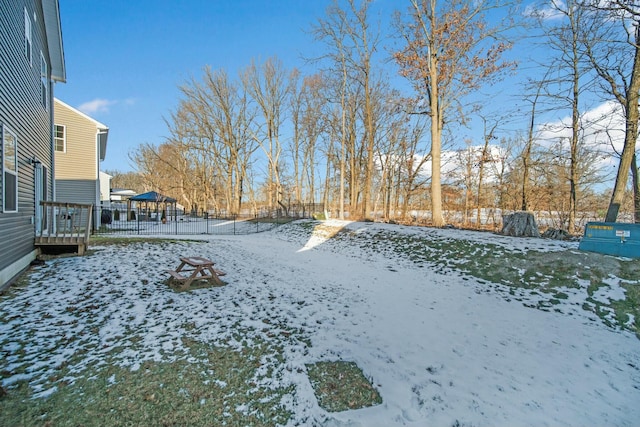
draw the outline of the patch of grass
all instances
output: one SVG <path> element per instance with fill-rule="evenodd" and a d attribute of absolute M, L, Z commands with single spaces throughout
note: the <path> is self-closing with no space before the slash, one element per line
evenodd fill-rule
<path fill-rule="evenodd" d="M 427 266 L 440 273 L 459 272 L 466 276 L 478 279 L 486 285 L 499 284 L 507 286 L 505 297 L 512 297 L 520 288 L 541 300 L 527 305 L 545 310 L 568 299 L 567 289 L 583 289 L 585 282 L 589 283 L 586 289 L 588 297 L 583 307 L 597 314 L 607 325 L 633 331 L 640 337 L 640 259 L 629 260 L 601 254 L 571 250 L 548 252 L 529 250 L 524 252 L 513 250 L 497 244 L 485 244 L 461 239 L 441 238 L 430 235 L 396 233 L 392 230 L 378 230 L 367 233 L 357 233 L 335 227 L 332 233 L 324 223 L 321 229 L 316 228 L 313 233 L 323 235 L 329 235 L 336 240 L 346 240 L 366 251 L 397 256 L 410 261 L 420 267 Z M 619 278 L 627 296 L 623 301 L 603 302 L 591 298 L 598 288 L 605 285 L 604 280 L 612 276 Z M 628 322 L 630 315 L 636 320 L 632 323 Z M 611 317 L 609 309 L 614 310 L 615 315 Z M 299 225 L 307 229 L 309 225 Z"/>
<path fill-rule="evenodd" d="M 568 299 L 568 295 L 566 293 L 562 292 L 558 292 L 554 294 L 554 298 L 555 298 L 558 300 L 564 300 Z"/>
<path fill-rule="evenodd" d="M 303 331 L 291 328 L 278 322 L 271 335 L 236 323 L 225 326 L 214 343 L 205 341 L 195 323 L 185 319 L 177 328 L 182 339 L 180 345 L 173 345 L 159 350 L 152 361 L 147 357 L 135 371 L 127 367 L 137 359 L 136 354 L 145 355 L 145 328 L 127 327 L 106 343 L 94 338 L 109 320 L 108 316 L 91 316 L 103 309 L 92 297 L 92 289 L 102 289 L 102 282 L 86 282 L 87 290 L 65 306 L 59 321 L 47 321 L 54 326 L 78 325 L 72 335 L 51 336 L 42 349 L 28 351 L 40 324 L 29 324 L 17 327 L 22 333 L 15 336 L 0 337 L 0 360 L 0 378 L 6 385 L 0 389 L 0 426 L 180 426 L 184 425 L 273 426 L 286 424 L 292 415 L 283 402 L 290 401 L 295 390 L 283 377 L 285 360 L 282 355 L 285 343 L 311 345 Z M 37 286 L 48 279 L 40 277 L 36 282 L 31 278 L 33 270 L 23 275 L 0 299 L 18 297 L 22 286 Z M 21 318 L 18 312 L 0 312 L 0 321 L 7 324 Z M 42 374 L 30 375 L 35 363 L 49 366 L 37 368 Z M 29 301 L 21 300 L 20 304 L 29 307 Z M 166 300 L 167 308 L 172 302 L 170 298 Z M 49 320 L 56 315 L 46 313 Z M 132 310 L 133 304 L 122 309 Z M 20 379 L 22 373 L 29 381 Z"/>
<path fill-rule="evenodd" d="M 622 283 L 621 285 L 626 291 L 624 300 L 612 301 L 611 306 L 615 312 L 615 316 L 618 323 L 626 325 L 626 327 L 634 332 L 639 339 L 640 337 L 640 285 L 636 279 L 636 283 Z M 629 314 L 633 315 L 634 321 L 629 323 L 630 318 Z"/>
<path fill-rule="evenodd" d="M 103 368 L 85 372 L 73 383 L 57 382 L 57 391 L 46 398 L 32 399 L 32 391 L 26 383 L 20 383 L 17 387 L 6 390 L 7 394 L 1 398 L 0 425 L 13 426 L 119 426 L 236 425 L 273 426 L 286 424 L 291 415 L 280 402 L 283 396 L 294 392 L 292 387 L 274 387 L 258 385 L 265 375 L 259 372 L 262 361 L 277 354 L 278 349 L 265 342 L 258 342 L 238 350 L 223 346 L 215 346 L 188 339 L 184 341 L 190 357 L 170 362 L 145 362 L 136 370 L 105 363 Z M 64 370 L 57 377 L 64 378 Z"/>
<path fill-rule="evenodd" d="M 621 279 L 630 281 L 638 283 L 638 279 L 640 278 L 640 262 L 637 260 L 626 260 L 621 262 L 618 274 Z"/>
<path fill-rule="evenodd" d="M 323 362 L 307 365 L 308 376 L 315 393 L 319 406 L 329 412 L 336 412 L 373 406 L 382 403 L 380 395 L 360 369 L 354 362 L 334 361 L 332 362 Z"/>
<path fill-rule="evenodd" d="M 569 298 L 564 289 L 581 289 L 581 281 L 588 280 L 590 284 L 587 289 L 587 293 L 590 297 L 603 284 L 603 280 L 612 275 L 628 281 L 620 285 L 626 289 L 626 298 L 621 301 L 606 302 L 590 300 L 595 307 L 594 311 L 607 325 L 633 331 L 640 337 L 640 260 L 627 260 L 606 255 L 570 250 L 555 252 L 530 251 L 523 253 L 509 250 L 497 245 L 483 245 L 473 242 L 460 240 L 451 242 L 439 241 L 404 236 L 397 239 L 392 237 L 386 241 L 391 242 L 394 252 L 405 251 L 409 248 L 414 262 L 434 264 L 444 271 L 456 270 L 479 279 L 512 287 L 526 289 L 546 297 L 535 306 L 545 311 L 552 305 L 556 305 Z M 637 320 L 632 324 L 628 324 L 629 314 Z M 614 310 L 615 314 L 612 318 L 607 308 Z M 416 253 L 421 245 L 423 249 L 420 253 Z"/>

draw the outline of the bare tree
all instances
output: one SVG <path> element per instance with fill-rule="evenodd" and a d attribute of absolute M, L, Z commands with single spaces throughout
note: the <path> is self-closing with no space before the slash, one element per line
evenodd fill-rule
<path fill-rule="evenodd" d="M 454 0 L 445 2 L 434 0 L 411 0 L 411 9 L 407 20 L 398 22 L 397 27 L 406 45 L 393 55 L 402 70 L 402 74 L 412 82 L 421 102 L 422 112 L 431 117 L 431 156 L 432 166 L 431 189 L 433 225 L 442 227 L 445 222 L 442 214 L 441 167 L 442 131 L 455 105 L 460 103 L 461 97 L 480 88 L 483 84 L 494 81 L 506 68 L 510 68 L 513 64 L 501 61 L 501 55 L 512 46 L 507 42 L 492 42 L 505 26 L 489 27 L 483 15 L 490 9 L 500 6 L 499 2 L 488 1 Z"/>
<path fill-rule="evenodd" d="M 456 174 L 455 185 L 462 188 L 460 189 L 464 191 L 464 198 L 462 206 L 462 222 L 464 226 L 467 226 L 469 222 L 471 207 L 471 196 L 473 191 L 474 181 L 474 165 L 475 161 L 474 148 L 470 139 L 465 139 L 465 148 L 456 150 L 456 162 L 460 165 Z"/>
<path fill-rule="evenodd" d="M 291 120 L 291 124 L 293 129 L 293 134 L 290 140 L 289 147 L 293 169 L 293 192 L 294 200 L 299 203 L 302 199 L 302 182 L 303 180 L 301 171 L 302 167 L 302 157 L 301 153 L 302 141 L 302 119 L 301 119 L 303 108 L 302 97 L 304 86 L 299 87 L 300 73 L 296 68 L 291 73 L 289 79 L 290 86 L 289 91 L 290 95 L 289 100 L 289 104 Z"/>
<path fill-rule="evenodd" d="M 137 168 L 143 184 L 139 191 L 158 191 L 164 194 L 174 196 L 180 194 L 180 202 L 189 209 L 192 205 L 198 203 L 198 195 L 194 190 L 193 178 L 196 173 L 189 173 L 184 167 L 187 163 L 185 159 L 186 153 L 173 144 L 166 142 L 156 146 L 149 143 L 142 144 L 129 155 L 131 159 Z"/>
<path fill-rule="evenodd" d="M 395 189 L 394 180 L 399 175 L 395 172 L 401 165 L 403 161 L 403 151 L 406 147 L 406 139 L 411 130 L 411 123 L 408 115 L 402 108 L 398 108 L 400 102 L 398 93 L 390 88 L 385 82 L 377 81 L 372 98 L 372 112 L 375 119 L 374 133 L 376 137 L 374 149 L 376 159 L 375 164 L 375 171 L 372 190 L 375 195 L 372 211 L 376 216 L 380 212 L 378 208 L 381 200 L 384 220 L 395 218 L 398 205 L 392 201 Z"/>
<path fill-rule="evenodd" d="M 216 209 L 224 208 L 230 213 L 238 213 L 242 202 L 243 192 L 250 173 L 251 158 L 257 147 L 251 135 L 255 114 L 250 108 L 247 95 L 234 84 L 223 70 L 212 70 L 206 67 L 201 81 L 193 79 L 179 87 L 184 97 L 176 110 L 167 121 L 170 134 L 166 142 L 176 151 L 173 155 L 167 157 L 166 162 L 173 165 L 174 175 L 166 180 L 179 188 L 177 198 L 188 205 L 196 204 L 205 209 L 210 206 Z M 224 200 L 223 204 L 219 203 L 218 199 Z"/>
<path fill-rule="evenodd" d="M 326 114 L 326 85 L 324 80 L 320 74 L 316 74 L 305 78 L 303 82 L 302 101 L 303 109 L 301 118 L 302 122 L 303 169 L 302 174 L 306 179 L 306 202 L 315 203 L 315 183 L 316 173 L 315 169 L 316 159 L 316 155 L 320 139 L 326 132 L 325 118 Z"/>
<path fill-rule="evenodd" d="M 633 162 L 638 135 L 640 80 L 640 4 L 626 0 L 614 0 L 607 2 L 585 0 L 582 5 L 592 12 L 588 25 L 583 24 L 588 56 L 595 70 L 601 79 L 603 89 L 623 106 L 625 117 L 625 138 L 614 187 L 605 219 L 608 222 L 615 222 L 624 199 L 630 169 Z M 637 193 L 638 184 L 635 180 L 634 187 Z M 640 210 L 640 202 L 637 203 L 636 211 Z M 635 217 L 640 217 L 637 211 Z"/>
<path fill-rule="evenodd" d="M 522 165 L 521 201 L 520 209 L 523 211 L 529 211 L 529 189 L 530 181 L 531 157 L 536 138 L 536 120 L 538 112 L 540 99 L 543 89 L 547 82 L 547 76 L 551 69 L 548 68 L 544 78 L 542 80 L 533 82 L 532 83 L 535 88 L 535 93 L 532 97 L 527 99 L 531 104 L 531 108 L 530 117 L 527 130 L 527 135 L 523 149 L 520 154 Z"/>
<path fill-rule="evenodd" d="M 400 208 L 400 216 L 402 220 L 406 220 L 410 206 L 412 206 L 412 201 L 419 189 L 426 187 L 426 179 L 424 175 L 425 166 L 430 159 L 430 155 L 428 151 L 428 146 L 425 147 L 424 137 L 426 130 L 426 121 L 424 116 L 407 114 L 403 108 L 398 108 L 398 114 L 401 114 L 397 124 L 397 142 L 396 152 L 398 157 L 397 166 L 398 170 L 397 174 L 398 199 L 402 201 Z M 403 104 L 412 102 L 411 100 L 401 99 L 394 101 L 399 104 Z"/>
<path fill-rule="evenodd" d="M 327 72 L 329 76 L 339 75 L 339 79 L 334 77 L 333 88 L 337 88 L 337 95 L 333 95 L 333 98 L 341 100 L 339 114 L 335 114 L 335 110 L 330 112 L 330 117 L 341 118 L 338 120 L 328 120 L 331 127 L 330 138 L 335 138 L 338 134 L 340 138 L 340 153 L 339 168 L 340 172 L 339 189 L 339 219 L 344 219 L 345 186 L 346 182 L 347 124 L 348 70 L 348 59 L 351 55 L 350 48 L 345 44 L 349 28 L 345 13 L 336 2 L 327 10 L 327 19 L 320 19 L 313 29 L 313 33 L 316 39 L 325 43 L 329 49 L 329 53 L 323 55 L 322 59 L 328 59 L 333 66 L 339 68 L 339 73 Z M 335 123 L 339 123 L 339 129 L 336 129 Z M 328 153 L 334 152 L 330 149 Z M 334 83 L 339 80 L 339 84 Z M 329 93 L 327 97 L 332 97 Z M 327 195 L 327 189 L 324 194 Z M 327 175 L 327 183 L 329 182 Z"/>
<path fill-rule="evenodd" d="M 570 169 L 569 178 L 570 188 L 568 230 L 569 233 L 574 233 L 577 208 L 578 186 L 578 160 L 580 121 L 579 101 L 581 89 L 581 78 L 583 74 L 581 63 L 582 59 L 581 44 L 579 41 L 579 24 L 581 20 L 580 10 L 572 0 L 566 4 L 565 8 L 560 7 L 556 8 L 568 17 L 568 25 L 565 31 L 561 30 L 560 38 L 570 40 L 566 49 L 570 55 L 563 61 L 569 65 L 571 80 L 571 109 L 572 113 L 570 147 Z"/>
<path fill-rule="evenodd" d="M 325 127 L 326 87 L 325 82 L 321 74 L 317 74 L 303 78 L 301 85 L 297 73 L 292 73 L 291 79 L 290 102 L 291 122 L 293 130 L 290 146 L 290 150 L 293 166 L 294 197 L 299 202 L 315 203 L 315 183 L 316 173 L 315 169 L 317 146 Z"/>
<path fill-rule="evenodd" d="M 140 173 L 132 171 L 126 172 L 122 172 L 115 170 L 105 170 L 105 174 L 106 173 L 111 176 L 110 184 L 111 188 L 126 189 L 130 189 L 135 191 L 139 193 L 143 193 L 144 185 Z"/>
<path fill-rule="evenodd" d="M 545 87 L 547 97 L 552 98 L 551 102 L 570 108 L 571 120 L 569 124 L 563 124 L 558 131 L 563 133 L 568 128 L 571 137 L 565 139 L 568 143 L 569 171 L 567 177 L 569 184 L 568 231 L 574 234 L 576 225 L 577 206 L 581 184 L 578 179 L 578 171 L 580 167 L 578 163 L 578 153 L 582 148 L 583 141 L 580 136 L 584 126 L 580 103 L 583 93 L 591 88 L 593 77 L 585 49 L 581 26 L 586 17 L 586 9 L 580 6 L 580 0 L 569 0 L 562 2 L 550 2 L 548 6 L 549 10 L 536 14 L 546 37 L 545 46 L 550 53 L 545 76 L 538 84 Z M 547 19 L 550 12 L 554 19 Z M 550 79 L 550 75 L 556 76 Z"/>
<path fill-rule="evenodd" d="M 340 132 L 333 135 L 340 135 L 341 144 L 340 155 L 341 185 L 341 207 L 344 202 L 345 194 L 345 175 L 349 174 L 349 185 L 351 208 L 355 209 L 360 198 L 360 216 L 366 217 L 370 215 L 373 202 L 373 184 L 375 173 L 375 149 L 377 124 L 375 91 L 377 85 L 373 60 L 380 43 L 379 31 L 372 29 L 370 23 L 370 6 L 373 0 L 347 0 L 343 9 L 336 0 L 327 11 L 327 19 L 320 19 L 313 31 L 317 39 L 325 42 L 330 52 L 323 57 L 333 65 L 325 74 L 333 75 L 335 91 L 334 102 L 340 101 Z M 351 162 L 347 172 L 347 157 Z M 357 141 L 361 139 L 361 145 L 356 146 Z M 358 119 L 359 123 L 351 120 Z"/>
<path fill-rule="evenodd" d="M 500 122 L 500 118 L 490 121 L 489 117 L 481 116 L 483 123 L 483 142 L 478 161 L 478 185 L 476 199 L 476 215 L 477 223 L 476 225 L 479 229 L 482 225 L 481 216 L 483 197 L 483 187 L 484 183 L 486 166 L 494 161 L 493 157 L 491 154 L 491 142 L 497 139 L 496 131 Z"/>
<path fill-rule="evenodd" d="M 280 136 L 280 131 L 284 118 L 284 109 L 286 105 L 290 87 L 287 82 L 286 74 L 281 62 L 275 58 L 271 58 L 259 67 L 253 62 L 243 74 L 242 79 L 245 89 L 257 104 L 263 116 L 263 128 L 261 134 L 254 133 L 254 139 L 262 148 L 267 158 L 269 165 L 268 191 L 269 195 L 268 206 L 282 205 L 281 163 L 282 147 Z"/>
<path fill-rule="evenodd" d="M 501 211 L 508 209 L 507 199 L 507 195 L 513 195 L 517 194 L 516 187 L 517 182 L 509 182 L 508 179 L 511 169 L 515 166 L 513 161 L 515 141 L 513 138 L 507 138 L 503 137 L 500 141 L 501 150 L 499 152 L 495 161 L 491 163 L 492 172 L 496 178 L 495 188 L 496 198 L 496 206 Z"/>
<path fill-rule="evenodd" d="M 349 0 L 351 9 L 355 17 L 356 31 L 349 33 L 358 56 L 355 65 L 358 72 L 356 79 L 362 86 L 364 96 L 363 111 L 364 132 L 363 139 L 366 145 L 366 153 L 365 176 L 363 192 L 362 215 L 366 219 L 371 212 L 372 204 L 372 188 L 374 173 L 374 152 L 376 137 L 374 103 L 374 91 L 372 57 L 377 48 L 379 41 L 379 36 L 370 31 L 368 11 L 370 0 L 363 0 L 360 8 L 356 9 L 354 0 Z"/>

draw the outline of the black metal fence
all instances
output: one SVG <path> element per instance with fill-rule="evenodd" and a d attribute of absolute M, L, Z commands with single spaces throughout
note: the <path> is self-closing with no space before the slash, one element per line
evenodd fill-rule
<path fill-rule="evenodd" d="M 228 235 L 257 233 L 270 230 L 280 225 L 296 219 L 311 218 L 321 207 L 317 205 L 298 205 L 287 209 L 260 209 L 249 211 L 244 211 L 239 214 L 227 214 L 223 212 L 197 211 L 185 212 L 180 210 L 164 209 L 157 210 L 144 208 L 137 208 L 129 209 L 125 206 L 113 206 L 109 208 L 99 207 L 95 208 L 93 234 L 147 235 L 187 235 L 210 234 Z"/>

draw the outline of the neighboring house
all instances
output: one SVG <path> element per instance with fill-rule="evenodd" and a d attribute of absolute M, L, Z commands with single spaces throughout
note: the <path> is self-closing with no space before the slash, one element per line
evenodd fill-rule
<path fill-rule="evenodd" d="M 54 161 L 52 128 L 53 122 L 53 94 L 54 82 L 66 82 L 66 75 L 58 0 L 0 0 L 0 156 L 2 169 L 0 179 L 0 234 L 2 241 L 0 251 L 0 289 L 24 270 L 37 255 L 37 250 L 34 244 L 36 233 L 41 225 L 42 211 L 39 201 L 53 198 L 53 184 Z"/>
<path fill-rule="evenodd" d="M 134 191 L 135 190 L 114 188 L 110 190 L 110 201 L 113 202 L 120 202 L 128 200 L 131 197 L 136 195 L 138 194 Z"/>
<path fill-rule="evenodd" d="M 117 188 L 112 188 L 110 192 L 110 205 L 113 215 L 113 219 L 125 219 L 130 217 L 129 211 L 136 208 L 136 202 L 130 202 L 129 199 L 137 194 L 134 190 Z"/>
<path fill-rule="evenodd" d="M 59 100 L 55 98 L 54 105 L 55 186 L 56 201 L 92 205 L 96 208 L 93 213 L 93 228 L 99 227 L 101 199 L 100 178 L 100 162 L 105 158 L 109 128 L 105 125 Z"/>

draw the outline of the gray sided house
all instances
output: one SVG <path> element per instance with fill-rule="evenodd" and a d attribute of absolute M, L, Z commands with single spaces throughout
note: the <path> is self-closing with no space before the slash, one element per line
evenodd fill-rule
<path fill-rule="evenodd" d="M 97 208 L 93 213 L 94 228 L 99 227 L 101 202 L 100 191 L 100 162 L 105 158 L 109 128 L 85 114 L 55 98 L 54 103 L 54 138 L 55 160 L 55 191 L 56 201 L 83 204 L 90 204 Z"/>
<path fill-rule="evenodd" d="M 53 90 L 55 82 L 66 82 L 66 76 L 58 0 L 0 0 L 0 158 L 2 170 L 0 180 L 0 288 L 6 285 L 35 259 L 37 252 L 34 244 L 37 227 L 43 214 L 38 202 L 53 198 L 54 187 L 53 108 Z"/>

